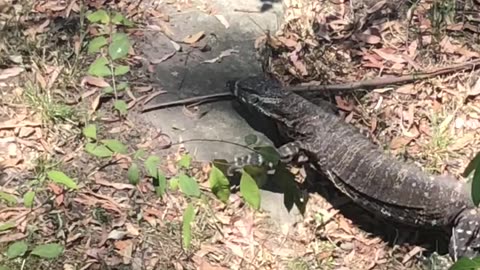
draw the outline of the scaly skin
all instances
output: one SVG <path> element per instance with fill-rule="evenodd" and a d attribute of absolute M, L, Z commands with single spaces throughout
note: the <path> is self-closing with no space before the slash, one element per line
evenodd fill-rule
<path fill-rule="evenodd" d="M 295 93 L 284 91 L 279 82 L 259 77 L 251 77 L 238 81 L 229 83 L 232 92 L 240 102 L 273 119 L 279 127 L 293 142 L 283 146 L 278 150 L 285 155 L 294 155 L 299 151 L 305 153 L 318 170 L 327 176 L 337 188 L 367 210 L 395 221 L 410 225 L 428 227 L 440 227 L 451 229 L 450 254 L 454 260 L 462 256 L 471 257 L 476 256 L 480 245 L 479 231 L 480 216 L 471 200 L 465 184 L 449 176 L 430 176 L 414 165 L 405 163 L 387 155 L 367 138 L 332 112 L 331 107 L 313 104 Z"/>

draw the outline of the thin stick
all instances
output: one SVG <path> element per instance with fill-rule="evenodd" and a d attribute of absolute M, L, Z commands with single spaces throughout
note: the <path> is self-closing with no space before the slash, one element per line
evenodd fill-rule
<path fill-rule="evenodd" d="M 397 77 L 378 78 L 354 82 L 330 85 L 321 85 L 317 83 L 311 83 L 303 85 L 288 86 L 284 89 L 296 92 L 313 91 L 338 91 L 347 90 L 366 89 L 377 88 L 383 86 L 395 84 L 406 83 L 418 80 L 422 80 L 466 69 L 473 69 L 476 65 L 480 65 L 480 60 L 479 59 L 468 62 L 444 67 L 429 71 Z"/>
<path fill-rule="evenodd" d="M 467 69 L 474 69 L 476 65 L 480 65 L 480 59 L 479 59 L 468 62 L 444 67 L 429 71 L 397 77 L 378 78 L 354 82 L 329 85 L 323 85 L 316 83 L 311 83 L 302 85 L 286 86 L 285 90 L 296 92 L 317 91 L 350 91 L 360 89 L 369 89 L 376 88 L 388 85 L 398 84 L 427 79 L 446 74 Z M 151 105 L 143 108 L 142 112 L 169 107 L 189 104 L 197 102 L 202 103 L 215 101 L 221 98 L 233 98 L 233 95 L 229 91 L 220 93 L 195 97 L 174 101 Z"/>
<path fill-rule="evenodd" d="M 227 98 L 227 97 L 231 98 L 233 97 L 231 93 L 229 92 L 224 92 L 222 93 L 213 94 L 195 97 L 179 100 L 168 102 L 157 104 L 150 105 L 143 108 L 141 111 L 144 112 L 152 110 L 164 108 L 173 106 L 184 105 L 197 102 L 202 102 L 215 101 L 219 99 L 220 98 Z"/>

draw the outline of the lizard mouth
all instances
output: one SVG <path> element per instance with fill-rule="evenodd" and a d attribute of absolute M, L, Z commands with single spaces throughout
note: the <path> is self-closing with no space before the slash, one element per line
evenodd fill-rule
<path fill-rule="evenodd" d="M 237 80 L 229 80 L 226 82 L 226 86 L 229 91 L 235 96 L 237 96 L 236 86 Z"/>

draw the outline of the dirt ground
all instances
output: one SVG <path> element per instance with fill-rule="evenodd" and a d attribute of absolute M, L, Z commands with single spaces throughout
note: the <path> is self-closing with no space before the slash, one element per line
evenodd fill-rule
<path fill-rule="evenodd" d="M 149 77 L 155 65 L 167 60 L 169 56 L 152 63 L 144 59 L 135 42 L 146 32 L 145 15 L 158 18 L 156 27 L 168 35 L 169 18 L 163 6 L 144 8 L 140 1 L 128 0 L 52 1 L 0 1 L 0 269 L 340 269 L 439 269 L 449 261 L 444 250 L 445 239 L 381 221 L 357 208 L 325 182 L 308 187 L 308 201 L 303 219 L 292 228 L 277 225 L 264 212 L 254 210 L 255 190 L 252 186 L 225 188 L 223 175 L 210 162 L 194 160 L 184 145 L 175 145 L 167 132 L 152 128 L 141 120 L 139 108 L 158 94 Z M 328 85 L 370 79 L 386 75 L 399 76 L 464 64 L 463 70 L 403 84 L 397 88 L 388 83 L 362 94 L 333 95 L 332 100 L 339 107 L 346 121 L 366 130 L 374 140 L 400 159 L 414 161 L 429 172 L 459 175 L 480 148 L 478 129 L 480 125 L 480 82 L 477 71 L 465 64 L 479 58 L 478 29 L 480 5 L 474 1 L 421 1 L 412 8 L 401 2 L 396 6 L 381 6 L 384 1 L 353 6 L 348 1 L 322 1 L 288 0 L 283 3 L 285 12 L 279 32 L 259 36 L 256 45 L 265 70 L 288 84 L 316 81 Z M 181 10 L 191 7 L 190 1 L 166 1 L 165 5 Z M 194 35 L 185 39 L 181 45 L 193 48 L 203 37 Z M 303 181 L 306 174 L 304 168 L 289 168 L 291 173 Z M 203 11 L 215 15 L 206 1 Z M 97 12 L 107 6 L 111 14 Z M 108 58 L 104 63 L 98 62 L 102 55 Z"/>

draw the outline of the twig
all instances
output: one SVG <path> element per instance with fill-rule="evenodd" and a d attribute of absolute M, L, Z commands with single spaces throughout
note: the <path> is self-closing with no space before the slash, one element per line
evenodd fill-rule
<path fill-rule="evenodd" d="M 321 85 L 317 83 L 311 83 L 303 85 L 288 86 L 284 89 L 296 92 L 313 91 L 340 91 L 345 90 L 368 89 L 376 88 L 388 85 L 412 82 L 413 81 L 422 80 L 466 69 L 475 68 L 476 65 L 480 65 L 480 59 L 479 59 L 468 62 L 444 67 L 429 71 L 397 77 L 378 78 L 354 82 L 330 85 Z"/>
<path fill-rule="evenodd" d="M 159 109 L 167 107 L 182 105 L 184 105 L 197 102 L 202 102 L 215 101 L 219 99 L 220 98 L 231 98 L 233 97 L 231 93 L 229 92 L 222 92 L 224 93 L 220 93 L 214 94 L 201 96 L 184 99 L 175 101 L 167 102 L 158 104 L 154 104 L 149 106 L 144 107 L 141 111 L 144 112 L 152 110 Z"/>
<path fill-rule="evenodd" d="M 431 78 L 442 75 L 467 69 L 474 69 L 476 65 L 480 65 L 480 59 L 440 68 L 429 71 L 397 77 L 378 78 L 354 82 L 329 85 L 321 85 L 317 83 L 310 83 L 302 85 L 286 86 L 285 90 L 296 92 L 317 91 L 349 91 L 361 89 L 372 89 L 384 86 L 404 83 Z M 233 95 L 229 91 L 220 93 L 195 97 L 174 101 L 151 105 L 143 108 L 142 112 L 174 106 L 190 104 L 195 102 L 202 103 L 215 101 L 221 98 L 233 98 Z"/>

